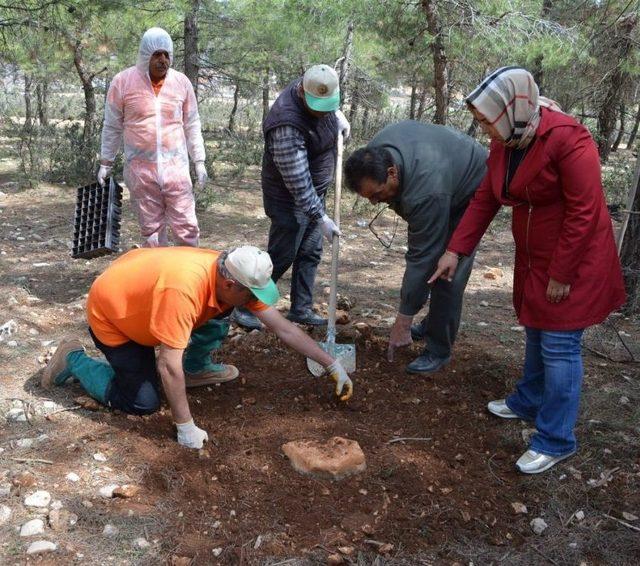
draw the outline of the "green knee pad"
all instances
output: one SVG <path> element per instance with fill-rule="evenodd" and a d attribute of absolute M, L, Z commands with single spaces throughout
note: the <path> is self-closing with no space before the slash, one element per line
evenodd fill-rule
<path fill-rule="evenodd" d="M 211 352 L 220 348 L 224 339 L 227 335 L 229 330 L 229 323 L 218 319 L 212 319 L 192 332 L 189 344 L 185 351 L 183 362 L 183 367 L 186 373 L 196 373 L 204 371 L 223 371 L 223 365 L 214 363 L 211 358 Z"/>

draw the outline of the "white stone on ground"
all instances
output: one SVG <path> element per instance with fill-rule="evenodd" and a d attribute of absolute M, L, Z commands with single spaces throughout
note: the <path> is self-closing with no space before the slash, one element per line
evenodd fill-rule
<path fill-rule="evenodd" d="M 24 503 L 26 506 L 43 508 L 48 506 L 51 500 L 49 492 L 43 490 L 39 490 L 25 498 Z"/>
<path fill-rule="evenodd" d="M 530 523 L 530 525 L 534 533 L 540 536 L 548 527 L 547 523 L 541 518 L 538 517 L 533 519 Z"/>
<path fill-rule="evenodd" d="M 26 422 L 27 418 L 23 408 L 11 408 L 6 414 L 6 420 L 16 422 Z"/>
<path fill-rule="evenodd" d="M 105 462 L 107 459 L 107 457 L 103 454 L 98 452 L 93 455 L 94 460 L 101 462 Z"/>
<path fill-rule="evenodd" d="M 55 500 L 51 503 L 50 508 L 52 510 L 61 510 L 63 507 L 63 505 L 61 501 L 59 500 Z"/>
<path fill-rule="evenodd" d="M 140 537 L 134 540 L 134 545 L 140 549 L 144 549 L 149 548 L 150 544 L 145 538 L 141 537 Z"/>
<path fill-rule="evenodd" d="M 71 472 L 66 475 L 66 479 L 69 481 L 73 482 L 77 482 L 81 479 L 80 478 L 76 473 L 72 472 Z"/>
<path fill-rule="evenodd" d="M 102 497 L 107 498 L 111 498 L 113 497 L 113 493 L 116 488 L 118 488 L 118 484 L 111 484 L 104 486 L 99 489 L 99 495 Z"/>
<path fill-rule="evenodd" d="M 20 536 L 23 537 L 32 536 L 44 533 L 44 522 L 40 519 L 33 519 L 22 525 L 20 532 Z"/>
<path fill-rule="evenodd" d="M 108 523 L 104 526 L 102 534 L 109 537 L 117 535 L 119 531 L 118 528 L 113 525 L 109 523 Z"/>
<path fill-rule="evenodd" d="M 223 549 L 219 547 L 212 549 L 212 552 L 215 557 L 219 557 L 223 550 Z"/>
<path fill-rule="evenodd" d="M 57 550 L 57 545 L 49 541 L 43 540 L 33 542 L 27 549 L 27 554 L 37 554 L 49 552 Z"/>
<path fill-rule="evenodd" d="M 10 519 L 11 518 L 12 512 L 11 508 L 5 505 L 0 505 L 0 526 L 1 526 L 7 523 Z"/>

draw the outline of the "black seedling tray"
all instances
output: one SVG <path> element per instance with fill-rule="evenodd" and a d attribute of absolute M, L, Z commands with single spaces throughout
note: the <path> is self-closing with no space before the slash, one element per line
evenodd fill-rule
<path fill-rule="evenodd" d="M 94 183 L 77 189 L 77 196 L 75 213 L 72 258 L 94 258 L 118 251 L 120 232 L 122 204 L 122 187 L 111 177 L 106 179 L 104 186 Z"/>

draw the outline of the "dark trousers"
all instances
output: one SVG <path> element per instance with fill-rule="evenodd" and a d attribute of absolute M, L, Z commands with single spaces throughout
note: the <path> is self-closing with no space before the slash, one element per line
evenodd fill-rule
<path fill-rule="evenodd" d="M 269 233 L 268 249 L 273 265 L 272 279 L 276 282 L 291 266 L 291 313 L 302 314 L 313 307 L 313 290 L 317 270 L 322 254 L 322 231 L 319 224 L 285 203 L 280 202 L 263 193 L 265 212 L 272 222 Z"/>
<path fill-rule="evenodd" d="M 155 412 L 160 406 L 160 383 L 156 367 L 155 351 L 153 347 L 141 345 L 131 341 L 115 347 L 104 345 L 89 328 L 92 338 L 97 348 L 103 353 L 115 373 L 107 394 L 107 402 L 110 407 L 131 414 L 141 415 Z"/>
<path fill-rule="evenodd" d="M 455 341 L 460 324 L 464 292 L 472 270 L 475 255 L 475 251 L 471 256 L 461 258 L 454 276 L 451 282 L 440 279 L 433 285 L 430 291 L 428 315 L 421 320 L 422 332 L 425 337 L 426 343 L 425 352 L 429 352 L 438 357 L 447 357 L 451 355 L 452 347 Z"/>

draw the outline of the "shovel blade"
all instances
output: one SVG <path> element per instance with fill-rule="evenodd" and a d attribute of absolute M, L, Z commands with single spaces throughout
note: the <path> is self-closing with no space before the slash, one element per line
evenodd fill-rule
<path fill-rule="evenodd" d="M 333 344 L 334 352 L 330 352 L 329 344 L 326 342 L 318 342 L 318 344 L 325 352 L 329 353 L 341 363 L 347 373 L 350 374 L 356 370 L 356 349 L 354 344 Z M 307 358 L 307 366 L 312 375 L 319 377 L 325 373 L 324 367 L 313 360 Z"/>

